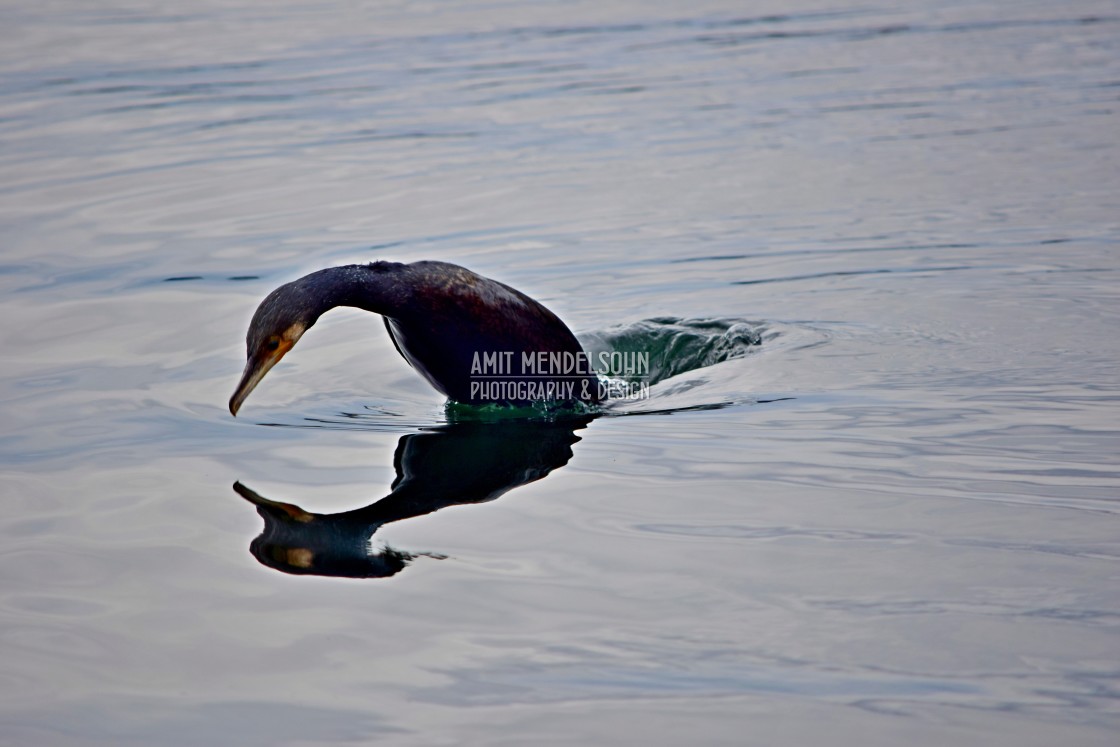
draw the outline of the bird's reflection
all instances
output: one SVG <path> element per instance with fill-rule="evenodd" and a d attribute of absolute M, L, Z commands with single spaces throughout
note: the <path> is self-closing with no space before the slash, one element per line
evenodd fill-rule
<path fill-rule="evenodd" d="M 387 496 L 365 507 L 335 514 L 313 514 L 295 505 L 267 499 L 239 482 L 234 484 L 234 491 L 255 505 L 266 526 L 251 544 L 251 553 L 264 565 L 286 573 L 363 578 L 391 576 L 403 569 L 416 555 L 385 547 L 374 550 L 370 538 L 384 524 L 434 512 L 447 506 L 490 501 L 512 489 L 534 481 L 565 465 L 572 456 L 572 445 L 581 439 L 574 434 L 593 419 L 589 416 L 555 422 L 520 421 L 455 423 L 402 436 L 394 456 L 396 477 Z"/>

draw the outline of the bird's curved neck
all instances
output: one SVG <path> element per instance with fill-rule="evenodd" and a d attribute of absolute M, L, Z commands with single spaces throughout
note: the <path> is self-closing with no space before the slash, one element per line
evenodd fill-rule
<path fill-rule="evenodd" d="M 350 265 L 328 268 L 305 276 L 294 283 L 300 296 L 305 300 L 315 319 L 331 309 L 341 306 L 353 307 L 388 316 L 403 303 L 407 288 L 399 280 L 401 266 L 394 263 L 375 263 L 371 265 Z"/>

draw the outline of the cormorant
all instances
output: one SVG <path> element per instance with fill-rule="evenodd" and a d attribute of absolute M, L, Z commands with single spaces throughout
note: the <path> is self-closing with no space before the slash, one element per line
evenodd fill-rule
<path fill-rule="evenodd" d="M 381 315 L 398 352 L 438 390 L 451 399 L 462 403 L 526 405 L 539 400 L 598 402 L 598 379 L 590 369 L 590 360 L 571 331 L 554 313 L 518 290 L 454 264 L 432 261 L 422 261 L 409 264 L 386 262 L 335 267 L 315 272 L 273 290 L 256 309 L 247 334 L 247 361 L 242 378 L 229 402 L 230 412 L 235 416 L 247 396 L 322 314 L 338 306 L 358 307 Z"/>

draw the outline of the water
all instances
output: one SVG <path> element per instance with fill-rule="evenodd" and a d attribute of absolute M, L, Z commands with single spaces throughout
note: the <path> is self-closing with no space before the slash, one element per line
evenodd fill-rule
<path fill-rule="evenodd" d="M 1120 717 L 1118 330 L 1120 11 L 1114 2 L 823 2 L 309 4 L 24 3 L 0 9 L 0 324 L 2 435 L 0 743 L 16 745 L 633 744 L 1114 744 Z M 305 272 L 349 261 L 452 260 L 529 292 L 590 338 L 652 318 L 743 320 L 762 340 L 744 356 L 661 381 L 650 399 L 572 427 L 460 421 L 393 350 L 378 318 L 352 310 L 331 312 L 267 378 L 233 420 L 224 407 L 242 369 L 244 329 L 257 302 L 272 288 Z M 394 574 L 356 579 L 305 573 L 317 553 L 378 553 Z M 308 515 L 322 536 L 284 533 Z"/>

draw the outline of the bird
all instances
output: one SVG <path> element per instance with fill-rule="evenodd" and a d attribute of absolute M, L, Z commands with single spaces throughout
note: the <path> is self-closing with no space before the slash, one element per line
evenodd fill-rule
<path fill-rule="evenodd" d="M 377 262 L 339 266 L 316 271 L 278 287 L 265 297 L 254 313 L 246 337 L 246 366 L 228 406 L 235 417 L 250 393 L 324 313 L 339 306 L 354 307 L 381 315 L 397 351 L 437 390 L 455 402 L 477 405 L 527 406 L 539 401 L 598 403 L 603 397 L 589 358 L 570 329 L 552 311 L 519 290 L 455 264 L 437 261 Z"/>

